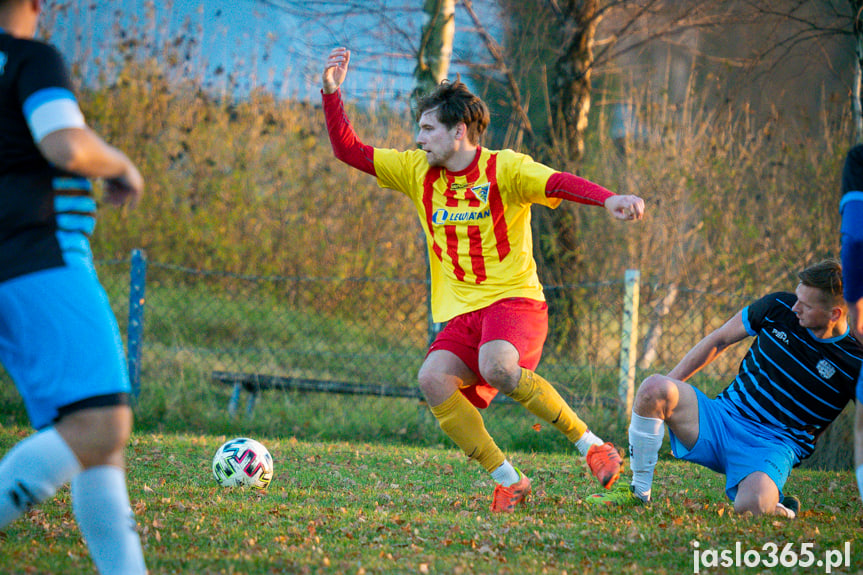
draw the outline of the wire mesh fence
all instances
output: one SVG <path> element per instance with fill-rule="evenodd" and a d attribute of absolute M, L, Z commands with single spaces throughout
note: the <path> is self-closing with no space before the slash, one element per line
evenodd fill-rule
<path fill-rule="evenodd" d="M 428 287 L 425 282 L 385 278 L 259 277 L 198 270 L 149 261 L 144 293 L 130 297 L 130 261 L 98 261 L 100 276 L 112 302 L 123 333 L 129 333 L 129 310 L 136 297 L 143 296 L 140 374 L 144 394 L 148 378 L 211 377 L 214 371 L 345 383 L 415 387 L 415 378 L 437 326 L 429 318 Z M 549 334 L 539 371 L 571 399 L 582 402 L 617 401 L 625 286 L 622 277 L 601 283 L 545 287 L 549 306 Z M 748 301 L 740 295 L 708 293 L 674 286 L 642 285 L 638 313 L 637 377 L 671 368 L 695 342 L 728 319 Z M 732 378 L 745 346 L 740 346 L 721 357 L 705 371 L 710 382 L 726 383 Z"/>
<path fill-rule="evenodd" d="M 219 373 L 266 379 L 316 382 L 316 390 L 388 396 L 349 399 L 334 410 L 330 399 L 284 393 L 272 396 L 254 422 L 245 417 L 244 430 L 276 429 L 338 439 L 358 435 L 375 436 L 388 426 L 412 441 L 434 442 L 439 430 L 429 419 L 427 407 L 416 408 L 416 376 L 431 340 L 439 327 L 429 321 L 427 282 L 385 278 L 292 277 L 256 277 L 187 268 L 158 262 L 148 262 L 144 282 L 132 259 L 97 261 L 97 268 L 129 348 L 131 372 L 138 378 L 139 408 L 135 420 L 152 428 L 227 430 L 226 398 L 239 391 L 216 385 L 233 381 L 213 377 Z M 549 309 L 549 334 L 538 371 L 555 384 L 565 398 L 590 418 L 591 426 L 611 432 L 621 445 L 626 443 L 625 427 L 617 415 L 624 413 L 620 397 L 625 291 L 623 274 L 606 282 L 571 285 L 545 285 Z M 635 386 L 649 374 L 669 371 L 692 346 L 755 298 L 744 294 L 718 293 L 642 281 L 639 287 L 634 346 Z M 536 422 L 524 410 L 512 409 L 504 403 L 486 424 L 496 437 L 512 434 L 501 441 L 525 449 L 566 449 L 544 435 L 530 432 Z M 850 466 L 852 415 L 847 408 L 840 425 L 832 425 L 807 465 L 840 470 Z M 711 397 L 732 381 L 749 341 L 733 346 L 691 380 Z M 5 421 L 25 424 L 23 406 L 8 386 L 3 390 Z M 9 377 L 0 367 L 0 381 Z"/>

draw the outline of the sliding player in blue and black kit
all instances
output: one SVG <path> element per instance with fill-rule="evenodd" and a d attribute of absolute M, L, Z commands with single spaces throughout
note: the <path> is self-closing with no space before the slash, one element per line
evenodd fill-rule
<path fill-rule="evenodd" d="M 43 0 L 0 0 L 0 361 L 11 376 L 22 397 L 36 433 L 20 442 L 0 460 L 0 530 L 71 480 L 72 509 L 98 571 L 103 574 L 139 575 L 147 572 L 127 493 L 124 452 L 133 424 L 128 398 L 130 387 L 119 331 L 106 295 L 96 275 L 88 238 L 95 224 L 96 201 L 88 178 L 103 178 L 109 204 L 136 203 L 144 183 L 132 161 L 88 129 L 75 97 L 61 55 L 51 46 L 34 40 Z"/>
<path fill-rule="evenodd" d="M 848 152 L 843 170 L 841 186 L 842 196 L 840 202 L 842 251 L 841 256 L 845 279 L 844 295 L 848 308 L 848 320 L 851 329 L 859 341 L 863 341 L 863 144 L 854 147 Z M 863 403 L 863 373 L 856 386 L 855 447 L 856 476 L 859 493 L 863 499 Z"/>
<path fill-rule="evenodd" d="M 652 375 L 643 381 L 635 397 L 629 430 L 631 483 L 616 491 L 587 499 L 592 503 L 628 506 L 649 502 L 657 456 L 667 427 L 674 456 L 709 468 L 726 476 L 726 494 L 734 503 L 735 512 L 796 517 L 800 503 L 796 498 L 783 497 L 783 488 L 792 468 L 813 452 L 817 439 L 853 398 L 863 359 L 863 350 L 848 328 L 841 267 L 837 260 L 825 260 L 800 271 L 796 291 L 772 293 L 750 304 L 694 346 L 668 375 Z M 686 381 L 730 347 L 750 335 L 755 338 L 741 363 L 736 379 L 713 400 Z"/>

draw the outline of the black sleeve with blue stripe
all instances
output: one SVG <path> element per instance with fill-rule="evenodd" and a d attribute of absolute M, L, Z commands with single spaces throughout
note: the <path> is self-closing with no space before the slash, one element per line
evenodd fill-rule
<path fill-rule="evenodd" d="M 775 292 L 762 297 L 743 309 L 742 316 L 744 326 L 748 334 L 752 336 L 756 336 L 763 326 L 764 319 L 777 303 L 782 302 L 782 307 L 790 309 L 796 301 L 796 295 L 786 292 Z"/>

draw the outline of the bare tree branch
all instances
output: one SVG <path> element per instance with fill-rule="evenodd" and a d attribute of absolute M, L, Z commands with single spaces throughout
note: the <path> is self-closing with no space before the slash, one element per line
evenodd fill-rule
<path fill-rule="evenodd" d="M 518 84 L 510 68 L 506 63 L 503 50 L 500 46 L 488 32 L 473 9 L 473 5 L 471 0 L 461 0 L 464 6 L 492 56 L 497 64 L 497 69 L 504 74 L 507 80 L 507 84 L 513 99 L 513 104 L 521 122 L 524 130 L 532 141 L 535 137 L 531 123 L 524 108 L 520 91 Z"/>

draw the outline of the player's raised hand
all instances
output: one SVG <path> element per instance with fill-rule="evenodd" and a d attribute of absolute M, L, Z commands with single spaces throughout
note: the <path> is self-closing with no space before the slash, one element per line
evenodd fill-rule
<path fill-rule="evenodd" d="M 605 202 L 604 207 L 616 218 L 622 220 L 639 220 L 643 217 L 645 208 L 644 202 L 640 197 L 632 195 L 616 195 L 608 198 Z"/>
<path fill-rule="evenodd" d="M 322 75 L 322 89 L 325 94 L 330 94 L 336 92 L 344 81 L 347 74 L 350 57 L 350 51 L 343 47 L 338 47 L 331 51 L 327 60 L 325 68 Z"/>

